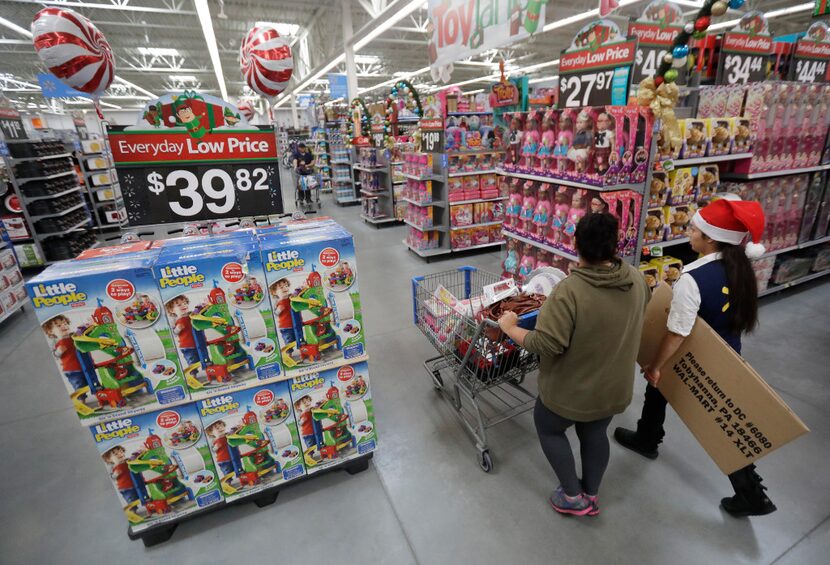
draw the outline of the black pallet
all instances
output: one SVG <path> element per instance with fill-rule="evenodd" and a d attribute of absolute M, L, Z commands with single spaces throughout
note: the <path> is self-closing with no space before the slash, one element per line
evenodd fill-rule
<path fill-rule="evenodd" d="M 127 529 L 128 539 L 135 540 L 141 539 L 146 547 L 151 547 L 167 541 L 172 537 L 178 525 L 203 515 L 217 511 L 231 505 L 253 502 L 257 507 L 261 508 L 274 504 L 281 490 L 332 471 L 343 470 L 352 475 L 362 472 L 367 470 L 374 453 L 371 452 L 363 456 L 326 469 L 312 475 L 305 475 L 301 478 L 277 485 L 231 502 L 222 502 L 171 521 L 162 523 L 134 533 L 132 526 Z"/>

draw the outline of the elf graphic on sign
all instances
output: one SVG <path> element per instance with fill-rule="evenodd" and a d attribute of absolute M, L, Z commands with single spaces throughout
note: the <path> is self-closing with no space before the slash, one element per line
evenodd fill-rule
<path fill-rule="evenodd" d="M 174 97 L 173 102 L 173 107 L 177 120 L 177 125 L 183 125 L 187 130 L 191 137 L 198 139 L 205 135 L 209 132 L 202 124 L 201 119 L 205 114 L 195 114 L 191 103 L 191 99 L 184 96 L 179 97 Z"/>
<path fill-rule="evenodd" d="M 157 103 L 148 107 L 143 116 L 143 119 L 152 126 L 158 128 L 161 126 L 161 118 L 162 116 L 161 103 Z"/>

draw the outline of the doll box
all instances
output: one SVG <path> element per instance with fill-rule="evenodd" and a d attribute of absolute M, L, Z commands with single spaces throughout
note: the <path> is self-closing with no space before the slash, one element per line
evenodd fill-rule
<path fill-rule="evenodd" d="M 216 245 L 196 246 L 196 250 L 188 246 L 166 248 L 155 264 L 155 274 L 169 324 L 173 332 L 192 397 L 196 400 L 250 386 L 252 382 L 273 380 L 281 376 L 280 358 L 272 309 L 265 284 L 265 276 L 257 243 L 249 234 L 243 233 Z"/>
<path fill-rule="evenodd" d="M 289 375 L 316 370 L 325 370 L 348 362 L 361 360 L 366 354 L 362 313 L 359 292 L 359 277 L 352 236 L 338 227 L 316 233 L 306 232 L 303 236 L 271 237 L 261 239 L 261 248 L 269 294 L 274 305 L 274 313 L 283 367 Z"/>
<path fill-rule="evenodd" d="M 88 426 L 106 420 L 155 410 L 165 404 L 178 403 L 187 399 L 189 394 L 175 348 L 172 332 L 163 313 L 163 305 L 151 270 L 156 253 L 143 252 L 138 254 L 102 260 L 74 261 L 54 264 L 29 281 L 26 286 L 40 326 L 54 356 L 60 377 L 82 423 Z"/>
<path fill-rule="evenodd" d="M 219 485 L 219 480 L 195 404 L 190 403 L 145 414 L 122 418 L 95 425 L 89 429 L 99 453 L 106 466 L 123 511 L 134 532 L 162 523 L 178 519 L 183 516 L 221 502 L 223 498 Z"/>
<path fill-rule="evenodd" d="M 217 478 L 226 500 L 231 501 L 260 491 L 272 486 L 286 482 L 304 475 L 303 452 L 293 412 L 288 380 L 274 383 L 264 384 L 198 401 L 196 404 L 217 472 Z"/>
<path fill-rule="evenodd" d="M 361 456 L 375 450 L 377 446 L 377 436 L 367 362 L 361 362 L 295 378 L 290 381 L 292 402 L 302 444 L 307 473 L 312 474 L 321 470 Z"/>

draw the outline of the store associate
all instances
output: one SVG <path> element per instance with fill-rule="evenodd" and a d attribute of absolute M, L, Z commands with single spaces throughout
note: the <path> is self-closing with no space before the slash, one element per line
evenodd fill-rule
<path fill-rule="evenodd" d="M 529 331 L 518 327 L 516 314 L 507 311 L 498 321 L 502 330 L 519 345 L 540 356 L 539 393 L 534 412 L 534 419 L 542 448 L 561 484 L 549 498 L 550 505 L 560 513 L 578 515 L 595 515 L 599 513 L 598 490 L 609 459 L 607 429 L 614 414 L 622 413 L 631 402 L 636 361 L 644 315 L 650 292 L 643 275 L 634 267 L 616 257 L 618 230 L 618 219 L 607 213 L 591 213 L 581 219 L 574 234 L 580 264 L 554 290 L 540 311 L 535 330 Z M 573 454 L 565 431 L 575 425 L 582 458 L 582 481 L 578 477 Z"/>

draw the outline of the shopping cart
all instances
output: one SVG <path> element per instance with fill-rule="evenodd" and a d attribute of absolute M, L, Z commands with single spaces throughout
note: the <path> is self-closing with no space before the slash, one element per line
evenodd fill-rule
<path fill-rule="evenodd" d="M 471 267 L 462 267 L 456 270 L 412 278 L 414 322 L 441 355 L 424 361 L 424 366 L 434 385 L 454 408 L 454 413 L 474 439 L 478 454 L 479 465 L 486 473 L 493 469 L 493 461 L 487 442 L 486 429 L 528 411 L 533 408 L 536 396 L 522 385 L 527 374 L 538 368 L 538 356 L 518 347 L 500 331 L 496 322 L 474 313 L 481 302 L 482 287 L 500 281 L 500 276 Z M 520 316 L 520 326 L 531 329 L 535 326 L 537 311 Z M 457 298 L 459 302 L 451 306 L 452 299 L 445 299 L 450 295 Z"/>
<path fill-rule="evenodd" d="M 322 205 L 320 201 L 320 183 L 316 175 L 305 175 L 295 172 L 296 177 L 295 192 L 295 207 L 300 210 L 307 210 L 315 208 L 321 209 Z M 309 201 L 304 200 L 302 192 L 310 191 Z"/>

